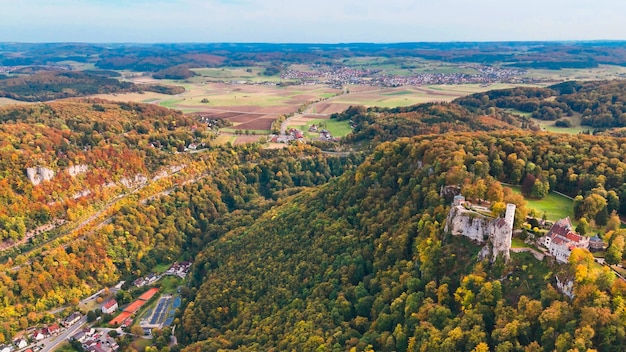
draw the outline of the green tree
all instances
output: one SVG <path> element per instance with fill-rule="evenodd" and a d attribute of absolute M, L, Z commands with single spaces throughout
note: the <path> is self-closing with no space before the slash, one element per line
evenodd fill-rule
<path fill-rule="evenodd" d="M 585 236 L 588 232 L 589 234 L 590 226 L 586 218 L 585 217 L 581 217 L 579 220 L 579 222 L 575 230 L 576 232 L 577 233 L 583 236 Z"/>

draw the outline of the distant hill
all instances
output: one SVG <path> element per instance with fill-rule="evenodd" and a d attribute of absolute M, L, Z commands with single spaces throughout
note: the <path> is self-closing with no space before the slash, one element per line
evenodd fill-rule
<path fill-rule="evenodd" d="M 491 91 L 483 93 L 478 93 L 455 100 L 455 102 L 475 112 L 485 112 L 488 108 L 514 109 L 541 120 L 549 120 L 568 119 L 574 112 L 582 115 L 581 125 L 599 129 L 619 127 L 626 127 L 626 80 L 614 80 L 612 81 L 565 82 L 545 88 L 517 88 Z"/>
<path fill-rule="evenodd" d="M 120 93 L 129 92 L 152 91 L 167 94 L 177 94 L 185 91 L 183 87 L 171 87 L 159 85 L 139 85 L 129 82 L 124 82 L 114 78 L 115 73 L 110 71 L 39 71 L 31 75 L 12 77 L 0 78 L 0 96 L 17 100 L 30 102 L 45 101 L 73 97 L 79 97 L 96 94 Z"/>
<path fill-rule="evenodd" d="M 429 103 L 405 107 L 391 108 L 366 108 L 359 106 L 352 106 L 342 113 L 331 114 L 331 119 L 344 120 L 349 120 L 354 127 L 353 132 L 344 139 L 348 143 L 360 142 L 369 143 L 376 143 L 394 140 L 401 137 L 409 137 L 427 134 L 441 134 L 457 132 L 513 130 L 523 127 L 524 118 L 511 116 L 506 114 L 500 116 L 490 115 L 480 112 L 473 112 L 458 104 L 442 103 Z"/>
<path fill-rule="evenodd" d="M 100 69 L 126 70 L 155 72 L 179 65 L 187 65 L 193 67 L 248 66 L 264 63 L 270 66 L 277 63 L 327 63 L 347 57 L 409 57 L 448 62 L 463 63 L 499 64 L 527 68 L 559 69 L 564 68 L 591 68 L 603 64 L 626 65 L 626 41 L 589 41 L 585 42 L 477 42 L 431 43 L 427 42 L 405 43 L 350 43 L 328 44 L 293 43 L 276 44 L 266 43 L 183 43 L 161 44 L 113 44 L 57 43 L 30 44 L 26 43 L 0 43 L 0 66 L 45 65 L 73 61 L 93 64 Z"/>

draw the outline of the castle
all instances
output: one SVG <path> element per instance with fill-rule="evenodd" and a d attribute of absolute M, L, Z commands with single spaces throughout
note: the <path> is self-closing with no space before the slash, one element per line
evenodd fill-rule
<path fill-rule="evenodd" d="M 492 218 L 472 210 L 465 208 L 465 198 L 459 195 L 454 197 L 454 201 L 445 225 L 445 231 L 455 235 L 461 235 L 467 237 L 480 244 L 486 244 L 480 254 L 481 257 L 489 257 L 493 263 L 500 254 L 507 262 L 510 258 L 510 252 L 514 219 L 516 206 L 513 204 L 506 204 L 505 218 Z"/>

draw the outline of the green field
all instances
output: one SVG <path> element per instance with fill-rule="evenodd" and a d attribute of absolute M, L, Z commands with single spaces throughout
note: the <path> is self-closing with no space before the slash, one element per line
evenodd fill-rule
<path fill-rule="evenodd" d="M 624 67 L 611 65 L 600 65 L 596 68 L 576 69 L 562 69 L 558 70 L 536 69 L 529 69 L 527 75 L 527 76 L 544 81 L 548 84 L 572 80 L 599 80 L 621 78 L 626 77 L 626 68 Z"/>
<path fill-rule="evenodd" d="M 528 204 L 528 208 L 536 210 L 538 217 L 542 217 L 545 211 L 548 220 L 553 222 L 565 217 L 569 216 L 573 224 L 576 225 L 576 221 L 574 220 L 573 201 L 570 199 L 552 192 L 550 192 L 547 196 L 540 200 L 525 198 Z M 515 193 L 521 194 L 520 186 L 506 186 L 512 188 Z"/>
<path fill-rule="evenodd" d="M 221 134 L 212 142 L 215 144 L 220 145 L 224 145 L 228 143 L 234 144 L 236 140 L 237 137 L 232 135 L 227 135 Z"/>
<path fill-rule="evenodd" d="M 426 60 L 419 58 L 405 58 L 399 59 L 395 58 L 375 57 L 357 57 L 340 60 L 340 64 L 349 67 L 383 71 L 385 74 L 389 74 L 401 76 L 407 76 L 422 73 L 460 73 L 475 74 L 479 72 L 473 68 L 462 65 L 445 63 L 440 61 Z"/>
<path fill-rule="evenodd" d="M 190 69 L 198 75 L 187 80 L 193 82 L 199 82 L 209 80 L 238 81 L 259 82 L 278 82 L 283 81 L 279 75 L 269 76 L 263 75 L 265 68 L 261 67 L 226 67 L 222 68 L 196 68 Z"/>
<path fill-rule="evenodd" d="M 573 116 L 569 116 L 563 117 L 568 120 L 572 123 L 572 127 L 558 127 L 554 125 L 555 121 L 549 121 L 532 118 L 532 114 L 527 112 L 523 112 L 515 109 L 506 109 L 507 112 L 514 114 L 531 118 L 531 120 L 540 126 L 542 130 L 548 131 L 554 133 L 578 134 L 584 131 L 589 130 L 589 127 L 583 127 L 580 125 L 581 121 L 581 113 L 574 113 Z"/>
<path fill-rule="evenodd" d="M 304 125 L 294 126 L 288 126 L 288 128 L 295 128 L 304 131 L 305 137 L 312 139 L 320 137 L 318 133 L 314 133 L 308 132 L 309 128 L 314 124 L 318 126 L 323 126 L 319 129 L 325 129 L 329 131 L 333 137 L 341 138 L 347 135 L 352 132 L 352 128 L 350 126 L 348 121 L 339 121 L 332 119 L 307 119 L 307 124 L 303 126 Z"/>
<path fill-rule="evenodd" d="M 532 247 L 525 243 L 522 239 L 517 237 L 513 237 L 512 240 L 511 247 L 514 248 L 532 248 Z"/>

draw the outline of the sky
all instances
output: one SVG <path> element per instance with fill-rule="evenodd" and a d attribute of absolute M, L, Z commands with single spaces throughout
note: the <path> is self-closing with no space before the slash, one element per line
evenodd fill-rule
<path fill-rule="evenodd" d="M 0 0 L 0 42 L 139 42 L 143 43 L 166 42 L 249 42 L 294 43 L 396 42 L 570 40 L 626 40 L 626 1 L 618 0 L 179 0 Z"/>

